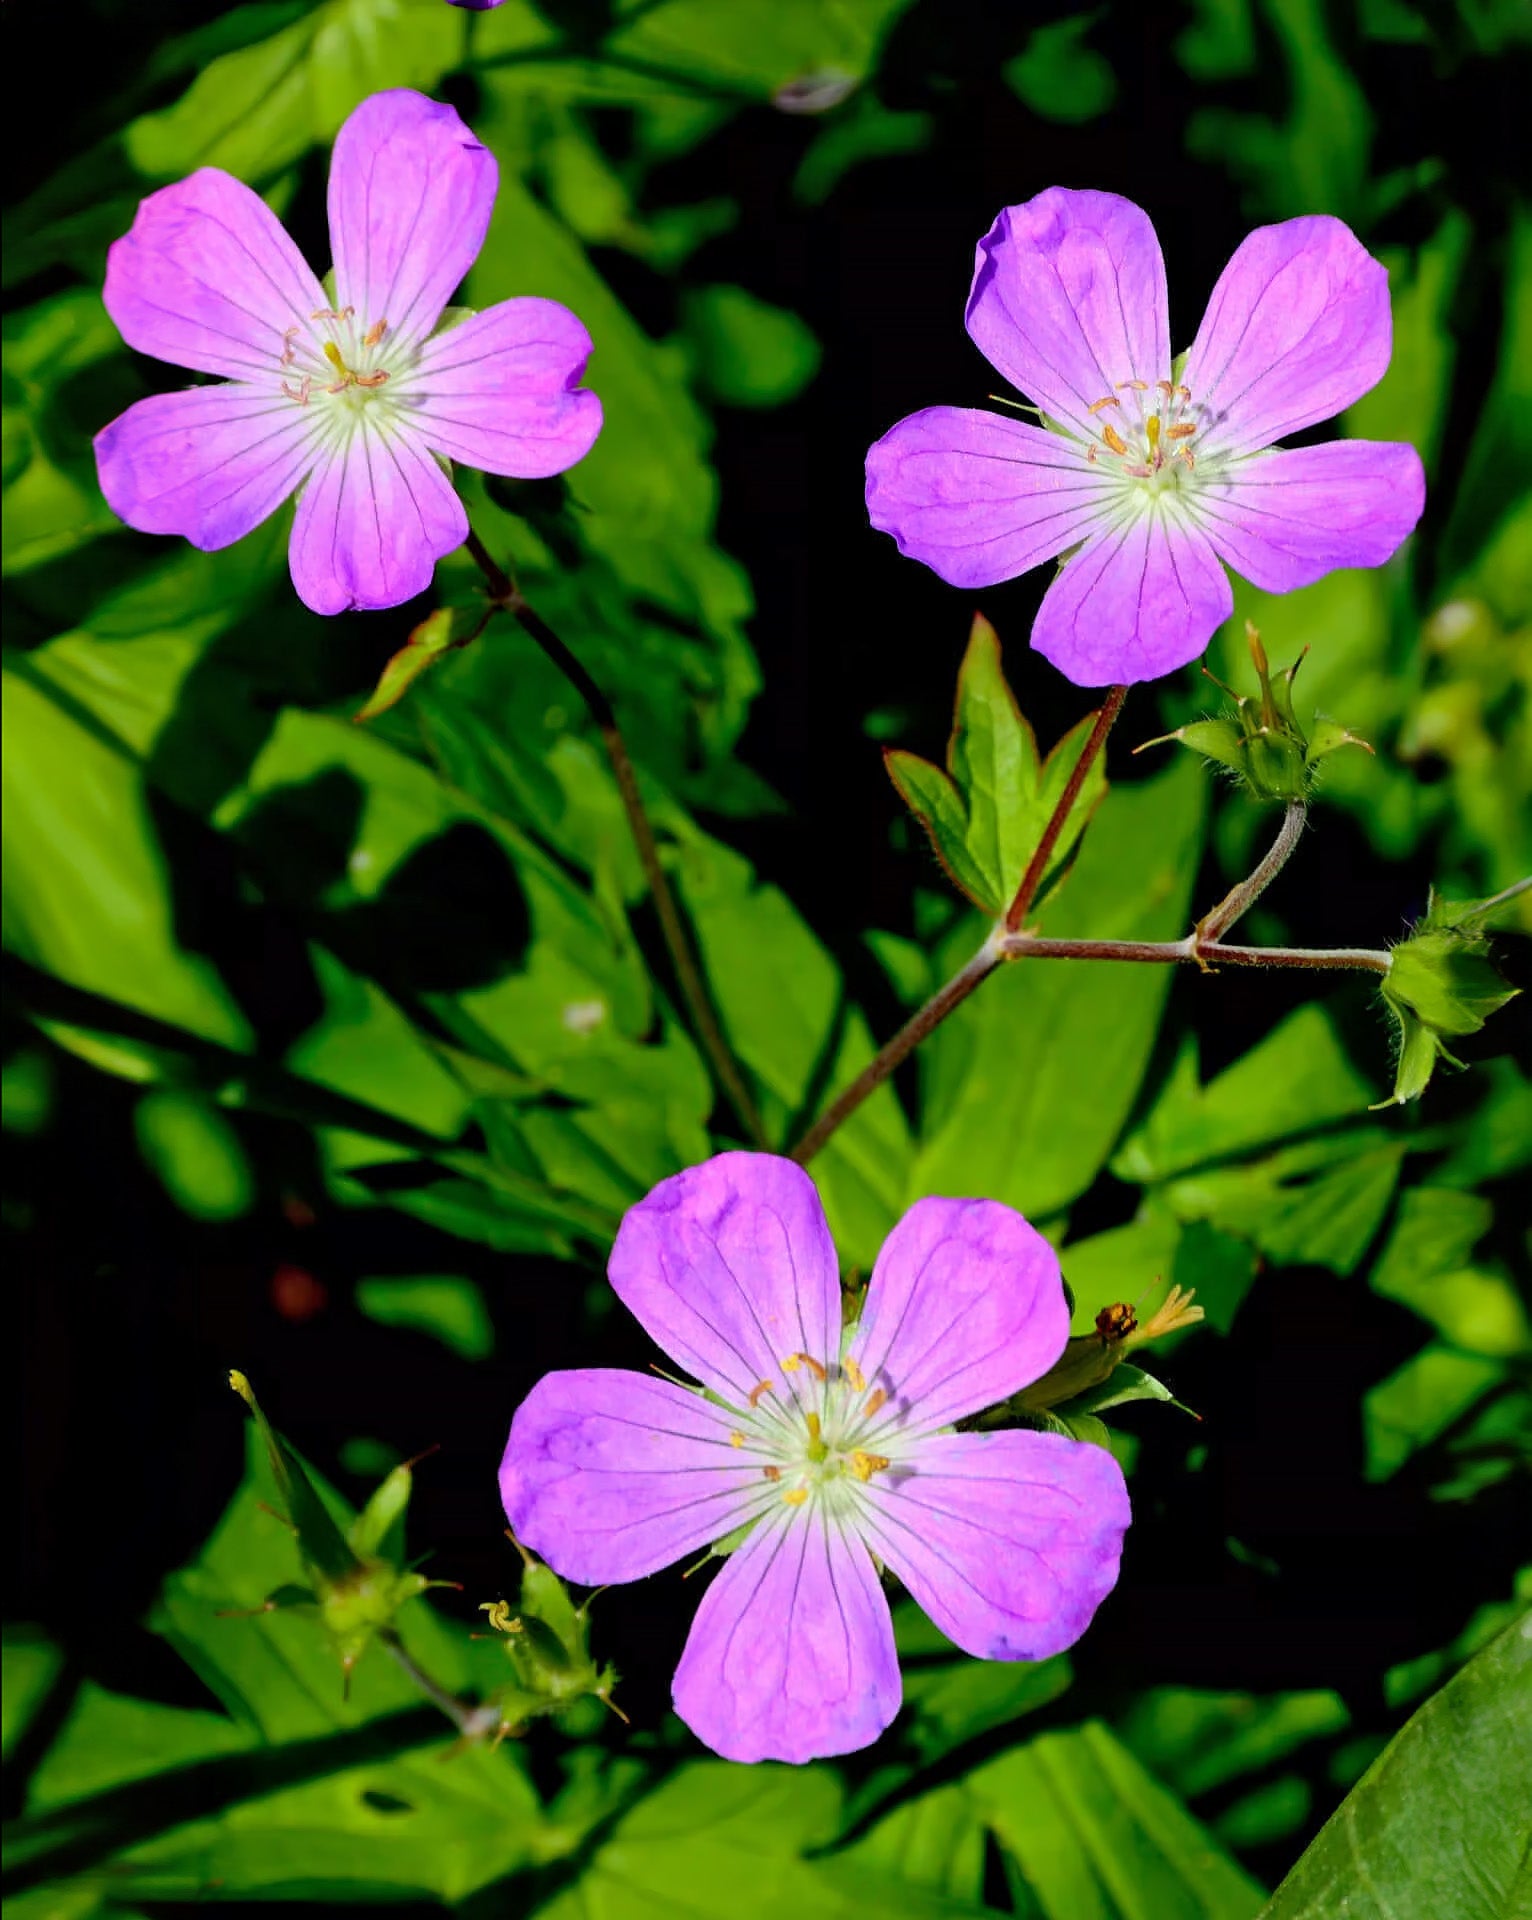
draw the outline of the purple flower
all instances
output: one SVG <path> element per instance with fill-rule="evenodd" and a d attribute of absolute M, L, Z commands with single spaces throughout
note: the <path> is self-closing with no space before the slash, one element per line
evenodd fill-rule
<path fill-rule="evenodd" d="M 1273 443 L 1336 414 L 1378 383 L 1390 361 L 1391 322 L 1386 273 L 1338 219 L 1315 215 L 1256 230 L 1240 245 L 1220 278 L 1184 367 L 1171 362 L 1164 263 L 1150 219 L 1133 203 L 1109 193 L 1052 188 L 1002 214 L 980 245 L 965 319 L 970 336 L 996 369 L 1037 404 L 1051 431 L 988 412 L 937 406 L 903 419 L 868 452 L 867 501 L 872 523 L 952 585 L 992 586 L 1077 547 L 1047 591 L 1032 631 L 1032 644 L 1080 686 L 1156 679 L 1196 657 L 1233 608 L 1224 562 L 1262 589 L 1283 592 L 1312 583 L 1336 567 L 1381 565 L 1417 524 L 1425 479 L 1417 453 L 1408 444 L 1338 441 L 1286 451 Z"/>
<path fill-rule="evenodd" d="M 144 199 L 129 234 L 110 248 L 103 299 L 130 347 L 219 378 L 221 382 L 141 400 L 95 438 L 101 487 L 113 511 L 139 531 L 183 535 L 202 550 L 218 550 L 243 537 L 298 491 L 289 562 L 298 596 L 317 613 L 396 606 L 429 586 L 435 562 L 467 539 L 468 521 L 441 458 L 525 479 L 560 473 L 585 455 L 601 427 L 600 400 L 578 387 L 592 342 L 569 310 L 545 298 L 515 298 L 436 331 L 449 299 L 481 249 L 497 190 L 497 164 L 450 108 L 403 89 L 368 97 L 344 123 L 335 141 L 328 193 L 335 293 L 327 294 L 262 198 L 222 170 L 207 168 Z"/>
<path fill-rule="evenodd" d="M 1059 1357 L 1068 1336 L 1068 1314 L 1054 1250 L 1018 1213 L 994 1201 L 920 1200 L 893 1230 L 876 1261 L 859 1322 L 843 1332 L 837 1258 L 813 1182 L 795 1163 L 769 1155 L 730 1152 L 663 1182 L 625 1216 L 608 1268 L 614 1289 L 656 1342 L 703 1384 L 698 1390 L 630 1371 L 591 1369 L 548 1374 L 516 1411 L 500 1475 L 506 1512 L 518 1536 L 568 1579 L 591 1585 L 633 1581 L 744 1530 L 701 1602 L 673 1683 L 675 1709 L 704 1743 L 729 1759 L 804 1761 L 869 1745 L 895 1717 L 901 1694 L 890 1615 L 876 1563 L 890 1567 L 949 1639 L 978 1658 L 1039 1659 L 1073 1643 L 1115 1582 L 1129 1507 L 1122 1471 L 1104 1449 L 1035 1431 L 956 1432 L 952 1424 L 1030 1385 Z"/>

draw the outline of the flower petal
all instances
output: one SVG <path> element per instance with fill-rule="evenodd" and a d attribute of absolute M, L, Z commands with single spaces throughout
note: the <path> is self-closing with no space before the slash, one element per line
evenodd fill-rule
<path fill-rule="evenodd" d="M 521 478 L 541 478 L 565 471 L 588 453 L 603 424 L 599 397 L 579 385 L 593 344 L 584 326 L 571 311 L 553 300 L 525 297 L 503 302 L 448 329 L 428 342 L 409 384 L 410 401 L 419 405 L 418 426 L 432 447 L 481 471 Z"/>
<path fill-rule="evenodd" d="M 1064 1350 L 1070 1321 L 1056 1253 L 1017 1211 L 996 1201 L 926 1198 L 911 1206 L 884 1243 L 870 1279 L 863 1315 L 850 1351 L 871 1387 L 881 1387 L 891 1403 L 890 1418 L 907 1430 L 942 1426 L 999 1401 L 1041 1377 Z"/>
<path fill-rule="evenodd" d="M 840 1299 L 837 1259 L 817 1191 L 808 1175 L 788 1159 L 766 1154 L 730 1152 L 662 1181 L 624 1216 L 607 1269 L 615 1291 L 656 1342 L 701 1381 L 735 1406 L 743 1406 L 762 1381 L 802 1398 L 811 1369 L 784 1370 L 782 1361 L 802 1352 L 825 1366 L 839 1353 Z"/>
<path fill-rule="evenodd" d="M 901 552 L 927 564 L 948 584 L 975 589 L 1011 579 L 1086 538 L 1107 501 L 1110 479 L 1087 466 L 1077 445 L 1055 434 L 989 412 L 936 406 L 903 419 L 870 449 L 867 458 L 867 504 L 872 526 L 893 535 Z"/>
<path fill-rule="evenodd" d="M 264 376 L 278 392 L 285 332 L 327 303 L 319 283 L 275 215 L 252 189 L 219 169 L 204 168 L 142 200 L 130 232 L 109 247 L 103 301 L 127 344 L 169 363 L 235 379 Z"/>
<path fill-rule="evenodd" d="M 617 1583 L 644 1577 L 725 1536 L 778 1494 L 730 1441 L 730 1415 L 701 1396 L 663 1380 L 614 1368 L 554 1372 L 541 1379 L 516 1411 L 499 1473 L 506 1515 L 521 1542 L 542 1556 L 561 1576 L 585 1584 Z"/>
<path fill-rule="evenodd" d="M 451 108 L 406 88 L 372 94 L 355 109 L 335 136 L 328 200 L 338 308 L 350 306 L 367 329 L 386 321 L 394 346 L 428 335 L 482 248 L 498 186 L 497 163 Z"/>
<path fill-rule="evenodd" d="M 855 1536 L 842 1533 L 821 1514 L 787 1510 L 759 1524 L 725 1563 L 701 1602 L 675 1676 L 673 1698 L 677 1713 L 703 1742 L 726 1759 L 744 1762 L 772 1759 L 798 1763 L 860 1749 L 875 1741 L 899 1711 L 901 1688 L 889 1610 L 866 1547 Z"/>
<path fill-rule="evenodd" d="M 317 466 L 299 500 L 290 547 L 290 567 L 295 588 L 306 605 L 322 614 L 391 607 L 402 603 L 430 586 L 435 561 L 462 544 L 470 530 L 463 506 L 433 456 L 400 432 L 376 432 L 362 426 Z"/>
<path fill-rule="evenodd" d="M 864 1524 L 866 1538 L 939 1628 L 965 1652 L 986 1659 L 1039 1659 L 1069 1647 L 1085 1630 L 1100 1603 L 1117 1581 L 1123 1536 L 1132 1516 L 1122 1470 L 1106 1449 L 1055 1434 L 1012 1431 L 937 1435 L 924 1442 L 909 1471 L 879 1474 L 871 1487 Z"/>
<path fill-rule="evenodd" d="M 1316 446 L 1260 453 L 1233 463 L 1198 490 L 1195 499 L 1196 514 L 1222 558 L 1240 574 L 1265 591 L 1283 592 L 1308 585 L 1336 568 L 1377 566 L 1388 560 L 1417 524 L 1424 506 L 1425 478 L 1419 454 L 1408 444 L 1339 440 Z"/>
<path fill-rule="evenodd" d="M 1232 590 L 1210 542 L 1196 526 L 1146 510 L 1112 529 L 1095 535 L 1066 563 L 1047 591 L 1032 630 L 1031 644 L 1076 684 L 1089 687 L 1146 681 L 1161 677 L 1198 656 L 1232 610 Z"/>
<path fill-rule="evenodd" d="M 1235 252 L 1216 285 L 1181 377 L 1192 396 L 1190 417 L 1198 421 L 1197 458 L 1253 451 L 1337 414 L 1379 382 L 1391 355 L 1391 317 L 1386 272 L 1339 219 L 1323 215 L 1298 218 L 1253 231 Z"/>
<path fill-rule="evenodd" d="M 1148 216 L 1132 202 L 1111 193 L 1050 188 L 1024 204 L 1003 210 L 977 250 L 975 276 L 965 315 L 970 336 L 992 364 L 1050 415 L 1095 440 L 1101 427 L 1090 406 L 1135 379 L 1152 385 L 1170 373 L 1167 290 L 1161 249 Z"/>
<path fill-rule="evenodd" d="M 98 434 L 94 442 L 102 493 L 115 514 L 141 532 L 182 535 L 205 552 L 225 548 L 265 520 L 296 488 L 313 463 L 313 429 L 303 409 L 290 400 L 242 382 L 159 395 L 137 402 Z"/>

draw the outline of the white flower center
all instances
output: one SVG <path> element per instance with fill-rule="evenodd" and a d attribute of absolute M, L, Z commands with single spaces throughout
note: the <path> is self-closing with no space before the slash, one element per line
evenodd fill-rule
<path fill-rule="evenodd" d="M 899 1414 L 885 1385 L 869 1385 L 856 1361 L 849 1358 L 828 1368 L 807 1354 L 797 1353 L 782 1360 L 784 1373 L 805 1375 L 802 1392 L 779 1389 L 773 1380 L 762 1381 L 751 1393 L 749 1409 L 740 1411 L 741 1425 L 729 1434 L 732 1444 L 759 1460 L 763 1479 L 779 1490 L 781 1500 L 791 1507 L 822 1506 L 832 1515 L 842 1515 L 860 1505 L 864 1490 L 876 1474 L 899 1465 Z"/>
<path fill-rule="evenodd" d="M 1118 382 L 1113 392 L 1091 403 L 1090 412 L 1101 421 L 1100 439 L 1086 442 L 1086 463 L 1115 476 L 1136 505 L 1168 507 L 1178 503 L 1178 496 L 1190 495 L 1207 474 L 1199 471 L 1195 442 L 1203 424 L 1190 390 L 1165 378 L 1153 384 L 1134 379 Z"/>
<path fill-rule="evenodd" d="M 418 343 L 395 335 L 386 318 L 368 319 L 349 307 L 339 310 L 323 308 L 295 319 L 282 335 L 276 370 L 281 393 L 296 406 L 311 410 L 317 435 L 330 444 L 342 444 L 361 428 L 384 430 L 400 422 L 407 400 L 409 377 L 418 359 Z"/>

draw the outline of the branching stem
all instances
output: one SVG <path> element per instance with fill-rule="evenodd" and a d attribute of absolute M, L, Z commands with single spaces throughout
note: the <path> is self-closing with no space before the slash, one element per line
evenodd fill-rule
<path fill-rule="evenodd" d="M 754 1146 L 764 1148 L 769 1144 L 743 1075 L 726 1041 L 660 857 L 651 823 L 640 794 L 635 771 L 610 701 L 574 653 L 524 599 L 511 576 L 496 561 L 471 529 L 465 546 L 485 576 L 493 605 L 513 616 L 580 695 L 602 739 L 673 968 L 695 1032 L 717 1079 Z"/>
<path fill-rule="evenodd" d="M 1045 876 L 1055 845 L 1067 822 L 1089 771 L 1102 749 L 1127 697 L 1127 685 L 1118 685 L 1110 688 L 1081 753 L 1038 843 L 1005 916 L 1004 925 L 1007 933 L 1019 932 Z"/>

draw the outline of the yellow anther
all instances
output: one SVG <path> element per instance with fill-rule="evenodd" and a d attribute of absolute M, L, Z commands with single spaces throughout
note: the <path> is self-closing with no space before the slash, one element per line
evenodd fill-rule
<path fill-rule="evenodd" d="M 347 381 L 354 377 L 346 365 L 338 345 L 333 341 L 326 341 L 321 348 L 324 356 L 336 371 Z"/>
<path fill-rule="evenodd" d="M 386 319 L 381 319 L 367 329 L 363 337 L 363 345 L 367 347 L 374 347 L 382 341 L 389 325 Z"/>
<path fill-rule="evenodd" d="M 842 1370 L 854 1391 L 860 1393 L 864 1391 L 866 1386 L 865 1378 L 859 1365 L 855 1359 L 848 1357 L 842 1364 Z"/>
<path fill-rule="evenodd" d="M 1094 414 L 1108 407 L 1120 407 L 1122 403 L 1116 395 L 1108 395 L 1089 404 L 1088 411 Z"/>
<path fill-rule="evenodd" d="M 1128 389 L 1140 392 L 1147 392 L 1149 388 L 1148 383 L 1139 379 L 1130 379 L 1116 384 L 1119 391 L 1123 389 Z"/>
<path fill-rule="evenodd" d="M 1175 458 L 1184 463 L 1189 471 L 1195 468 L 1195 457 L 1189 447 L 1183 446 L 1177 449 Z"/>
<path fill-rule="evenodd" d="M 1168 399 L 1173 396 L 1175 390 L 1171 381 L 1162 379 L 1156 383 L 1156 389 Z"/>
<path fill-rule="evenodd" d="M 799 1506 L 805 1503 L 808 1497 L 808 1489 L 801 1486 L 796 1486 L 786 1490 L 782 1496 L 785 1503 L 794 1506 Z"/>
<path fill-rule="evenodd" d="M 1167 428 L 1167 437 L 1174 440 L 1186 439 L 1195 434 L 1198 429 L 1195 423 L 1185 422 Z"/>
<path fill-rule="evenodd" d="M 349 306 L 341 311 L 328 308 L 316 310 L 310 314 L 310 320 L 327 320 L 339 322 L 351 318 L 355 312 L 354 308 Z"/>
<path fill-rule="evenodd" d="M 885 1469 L 891 1464 L 888 1457 L 856 1449 L 851 1455 L 850 1460 L 853 1472 L 860 1482 L 867 1483 L 875 1472 Z"/>
<path fill-rule="evenodd" d="M 868 1418 L 878 1412 L 888 1400 L 888 1393 L 881 1387 L 876 1387 L 870 1395 L 863 1409 L 863 1417 Z"/>
<path fill-rule="evenodd" d="M 779 1481 L 782 1476 L 780 1467 L 772 1465 L 765 1465 L 762 1470 L 764 1477 L 773 1482 Z"/>
<path fill-rule="evenodd" d="M 1192 397 L 1190 389 L 1183 385 L 1177 385 L 1174 390 L 1175 397 L 1185 403 L 1189 403 Z"/>
<path fill-rule="evenodd" d="M 503 1599 L 490 1603 L 480 1603 L 479 1610 L 487 1615 L 487 1623 L 498 1631 L 509 1634 L 519 1633 L 523 1630 L 521 1620 L 513 1616 L 508 1602 Z"/>
<path fill-rule="evenodd" d="M 368 374 L 351 376 L 354 382 L 358 387 L 366 389 L 374 389 L 380 387 L 387 382 L 390 376 L 387 370 L 377 370 Z"/>
<path fill-rule="evenodd" d="M 1114 427 L 1109 424 L 1104 428 L 1102 437 L 1104 442 L 1113 453 L 1119 455 L 1126 455 L 1129 450 L 1126 443 Z"/>
<path fill-rule="evenodd" d="M 752 1410 L 756 1409 L 762 1397 L 773 1390 L 774 1384 L 769 1378 L 757 1383 L 750 1391 L 748 1398 L 748 1404 Z"/>
<path fill-rule="evenodd" d="M 1156 413 L 1149 416 L 1145 424 L 1151 455 L 1157 454 L 1158 450 L 1161 426 L 1160 418 Z"/>
<path fill-rule="evenodd" d="M 800 1364 L 808 1367 L 818 1381 L 823 1382 L 827 1377 L 827 1371 L 823 1364 L 811 1355 L 803 1352 L 796 1352 L 786 1357 L 782 1362 L 785 1371 L 792 1372 L 796 1371 Z"/>
<path fill-rule="evenodd" d="M 821 1421 L 819 1415 L 811 1411 L 806 1414 L 806 1422 L 809 1432 L 811 1444 L 819 1442 L 821 1438 Z"/>
<path fill-rule="evenodd" d="M 745 1443 L 745 1437 L 743 1433 L 737 1430 L 732 1430 L 729 1435 L 729 1444 L 735 1448 L 742 1448 Z"/>

